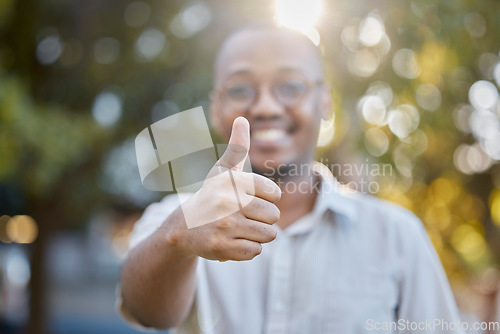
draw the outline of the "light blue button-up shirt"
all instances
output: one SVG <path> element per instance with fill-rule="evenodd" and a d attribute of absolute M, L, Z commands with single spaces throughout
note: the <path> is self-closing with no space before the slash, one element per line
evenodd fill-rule
<path fill-rule="evenodd" d="M 284 230 L 279 229 L 276 240 L 263 245 L 262 253 L 251 261 L 233 262 L 219 262 L 200 258 L 197 265 L 197 284 L 196 299 L 190 315 L 183 325 L 176 329 L 176 333 L 251 334 L 337 333 L 341 334 L 364 333 L 461 333 L 458 312 L 449 284 L 439 259 L 420 220 L 407 210 L 369 195 L 348 191 L 331 177 L 323 175 L 321 190 L 312 212 L 301 218 Z M 132 248 L 160 226 L 165 219 L 179 204 L 178 196 L 171 196 L 148 208 L 134 228 L 130 244 Z"/>

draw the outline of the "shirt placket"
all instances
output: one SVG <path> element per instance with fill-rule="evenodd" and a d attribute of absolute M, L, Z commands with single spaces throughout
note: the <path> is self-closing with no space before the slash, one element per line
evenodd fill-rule
<path fill-rule="evenodd" d="M 289 325 L 292 300 L 293 262 L 292 237 L 283 233 L 276 240 L 276 250 L 271 260 L 269 286 L 267 305 L 268 315 L 267 313 L 266 332 L 275 334 L 284 333 L 290 333 Z"/>

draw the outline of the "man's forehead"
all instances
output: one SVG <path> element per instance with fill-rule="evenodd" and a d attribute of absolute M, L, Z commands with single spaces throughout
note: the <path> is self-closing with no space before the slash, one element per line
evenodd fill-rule
<path fill-rule="evenodd" d="M 216 83 L 226 77 L 234 74 L 260 72 L 302 72 L 313 80 L 319 80 L 323 78 L 323 71 L 321 57 L 316 47 L 306 37 L 296 33 L 276 28 L 265 28 L 261 29 L 255 28 L 249 28 L 235 33 L 226 40 L 219 51 L 216 62 L 215 71 Z"/>

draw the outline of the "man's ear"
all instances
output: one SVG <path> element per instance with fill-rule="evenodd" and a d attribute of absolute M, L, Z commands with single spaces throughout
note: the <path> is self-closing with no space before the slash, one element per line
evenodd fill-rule
<path fill-rule="evenodd" d="M 321 118 L 325 120 L 327 120 L 331 118 L 332 114 L 332 97 L 330 92 L 330 88 L 327 84 L 322 87 L 321 93 L 320 106 Z"/>
<path fill-rule="evenodd" d="M 216 99 L 214 90 L 212 91 L 209 96 L 210 96 L 210 109 L 209 113 L 211 122 L 215 131 L 218 135 L 222 135 L 222 127 L 220 121 L 221 117 L 220 116 L 220 110 L 217 99 Z"/>

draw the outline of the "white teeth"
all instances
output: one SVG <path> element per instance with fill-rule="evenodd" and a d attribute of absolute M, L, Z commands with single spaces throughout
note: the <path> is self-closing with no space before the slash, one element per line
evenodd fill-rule
<path fill-rule="evenodd" d="M 278 140 L 282 138 L 286 135 L 285 131 L 278 129 L 269 129 L 265 130 L 260 130 L 254 131 L 252 135 L 255 139 L 263 141 L 273 141 Z"/>

